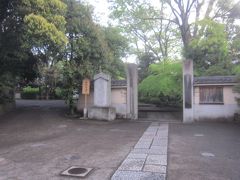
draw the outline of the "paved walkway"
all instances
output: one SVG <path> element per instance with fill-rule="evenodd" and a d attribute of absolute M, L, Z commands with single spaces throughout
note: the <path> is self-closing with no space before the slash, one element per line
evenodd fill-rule
<path fill-rule="evenodd" d="M 153 122 L 144 133 L 137 143 L 134 148 L 129 154 L 114 174 L 111 179 L 114 180 L 139 180 L 143 179 L 160 180 L 166 180 L 167 158 L 168 134 L 168 124 L 161 124 L 158 122 Z"/>

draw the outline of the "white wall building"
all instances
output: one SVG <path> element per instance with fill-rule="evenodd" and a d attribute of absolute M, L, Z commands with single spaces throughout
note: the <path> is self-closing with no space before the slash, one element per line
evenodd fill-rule
<path fill-rule="evenodd" d="M 194 121 L 219 120 L 226 120 L 230 121 L 234 119 L 234 114 L 239 111 L 240 108 L 237 103 L 236 98 L 240 96 L 232 90 L 235 85 L 236 85 L 237 81 L 235 76 L 211 76 L 207 77 L 194 77 L 194 107 L 193 111 L 194 115 Z"/>

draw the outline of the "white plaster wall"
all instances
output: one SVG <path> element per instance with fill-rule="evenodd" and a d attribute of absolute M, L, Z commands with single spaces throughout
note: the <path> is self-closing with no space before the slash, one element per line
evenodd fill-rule
<path fill-rule="evenodd" d="M 112 88 L 111 93 L 111 106 L 116 108 L 116 112 L 118 116 L 119 115 L 123 117 L 126 117 L 127 111 L 127 88 L 125 87 L 121 87 L 123 88 Z M 77 105 L 77 109 L 80 111 L 83 110 L 84 106 L 84 95 L 80 95 Z M 88 100 L 87 107 L 91 107 L 94 106 L 94 99 L 93 92 L 92 90 L 89 96 L 88 95 Z"/>
<path fill-rule="evenodd" d="M 233 92 L 233 86 L 225 86 L 223 90 L 224 96 L 224 104 L 234 104 L 238 103 L 236 102 L 236 98 L 239 97 L 239 94 Z"/>
<path fill-rule="evenodd" d="M 112 103 L 113 104 L 126 104 L 127 102 L 127 89 L 125 88 L 114 88 L 116 89 L 112 89 L 111 93 L 112 95 L 112 99 L 111 97 Z"/>
<path fill-rule="evenodd" d="M 224 86 L 223 91 L 224 104 L 223 105 L 217 104 L 216 105 L 212 104 L 199 104 L 200 98 L 199 91 L 199 87 L 195 87 L 194 90 L 194 117 L 195 121 L 210 120 L 224 120 L 222 119 L 229 120 L 233 120 L 234 113 L 238 112 L 240 108 L 237 103 L 236 101 L 236 97 L 239 97 L 239 94 L 233 92 L 233 86 Z"/>
<path fill-rule="evenodd" d="M 194 119 L 197 121 L 211 120 L 223 120 L 223 119 L 231 121 L 232 120 L 233 120 L 234 113 L 238 111 L 239 110 L 239 106 L 237 104 L 225 105 L 198 105 L 200 104 L 196 105 L 195 103 L 194 108 Z"/>
<path fill-rule="evenodd" d="M 194 104 L 199 104 L 200 99 L 199 88 L 200 87 L 195 87 L 194 90 Z"/>
<path fill-rule="evenodd" d="M 124 117 L 126 117 L 127 111 L 127 88 L 112 88 L 112 94 L 111 92 L 112 98 L 111 97 L 112 101 L 112 106 L 116 108 L 116 113 L 121 116 Z"/>

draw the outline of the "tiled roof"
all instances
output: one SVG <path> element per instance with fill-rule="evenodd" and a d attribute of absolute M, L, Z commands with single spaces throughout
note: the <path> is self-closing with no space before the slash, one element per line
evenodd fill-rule
<path fill-rule="evenodd" d="M 113 80 L 112 79 L 111 84 L 113 87 L 118 87 L 127 86 L 127 81 L 125 80 Z"/>
<path fill-rule="evenodd" d="M 237 83 L 237 79 L 236 76 L 205 76 L 201 77 L 195 77 L 194 79 L 194 83 L 195 85 L 202 84 L 232 84 Z"/>

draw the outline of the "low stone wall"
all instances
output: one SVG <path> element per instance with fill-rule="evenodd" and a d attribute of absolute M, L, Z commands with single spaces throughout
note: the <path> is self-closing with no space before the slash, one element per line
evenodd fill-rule
<path fill-rule="evenodd" d="M 116 119 L 116 109 L 113 107 L 92 107 L 88 109 L 88 118 L 92 119 L 101 120 L 105 120 L 112 121 Z"/>
<path fill-rule="evenodd" d="M 2 115 L 14 109 L 16 106 L 15 102 L 11 102 L 13 103 L 1 104 L 0 105 L 0 115 Z"/>
<path fill-rule="evenodd" d="M 195 105 L 194 108 L 194 117 L 195 121 L 233 121 L 234 119 L 234 114 L 239 111 L 239 106 L 236 104 L 227 104 L 225 105 Z"/>

